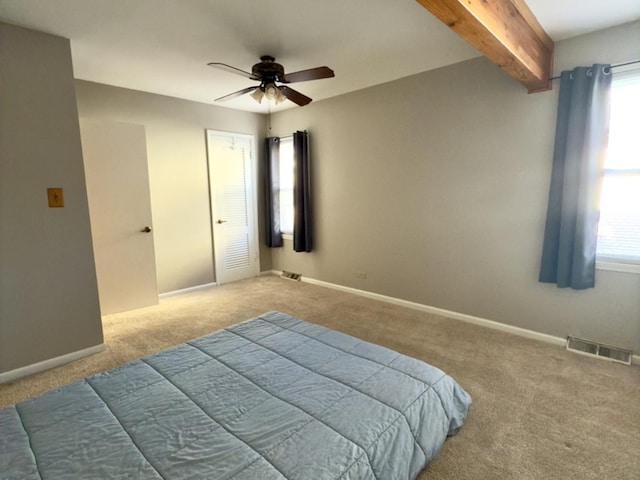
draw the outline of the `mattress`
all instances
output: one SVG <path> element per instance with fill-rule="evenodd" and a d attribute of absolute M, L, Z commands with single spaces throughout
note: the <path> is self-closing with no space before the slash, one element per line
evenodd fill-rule
<path fill-rule="evenodd" d="M 438 368 L 380 346 L 277 312 L 271 312 L 60 388 L 0 410 L 0 479 L 56 479 L 247 479 L 370 479 L 385 480 L 413 478 L 438 454 L 447 436 L 455 434 L 464 422 L 472 400 L 462 387 Z"/>

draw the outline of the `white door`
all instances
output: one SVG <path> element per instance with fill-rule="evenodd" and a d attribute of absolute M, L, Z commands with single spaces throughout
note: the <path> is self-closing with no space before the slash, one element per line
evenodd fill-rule
<path fill-rule="evenodd" d="M 100 303 L 102 314 L 115 313 L 158 304 L 158 294 L 152 224 L 145 130 L 144 126 L 122 123 L 81 121 L 81 134 L 89 208 Z"/>
<path fill-rule="evenodd" d="M 207 138 L 212 225 L 216 282 L 221 284 L 259 275 L 259 253 L 257 229 L 255 175 L 254 136 L 207 130 Z"/>

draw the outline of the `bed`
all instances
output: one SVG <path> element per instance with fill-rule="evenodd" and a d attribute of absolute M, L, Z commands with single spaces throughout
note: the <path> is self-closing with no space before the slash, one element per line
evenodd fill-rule
<path fill-rule="evenodd" d="M 439 369 L 386 348 L 277 312 L 271 312 L 60 388 L 0 410 L 0 476 L 1 480 L 56 479 L 231 479 L 235 480 L 330 479 L 412 479 L 438 454 L 447 436 L 455 434 L 464 422 L 472 400 L 462 387 Z"/>

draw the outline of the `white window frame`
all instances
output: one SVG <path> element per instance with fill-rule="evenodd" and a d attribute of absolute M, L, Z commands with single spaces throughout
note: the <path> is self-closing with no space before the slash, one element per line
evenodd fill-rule
<path fill-rule="evenodd" d="M 293 206 L 293 192 L 295 177 L 293 153 L 293 137 L 284 137 L 280 139 L 279 152 L 279 185 L 280 227 L 284 239 L 293 239 L 293 234 L 294 213 Z"/>
<path fill-rule="evenodd" d="M 640 274 L 640 260 L 629 258 L 613 256 L 607 256 L 597 252 L 596 263 L 597 269 Z M 612 90 L 615 90 L 617 87 L 631 83 L 640 85 L 640 68 L 636 65 L 632 67 L 614 72 L 613 77 Z M 640 164 L 628 170 L 622 170 L 608 169 L 605 163 L 605 176 L 620 177 L 627 175 L 637 175 L 640 170 Z M 640 160 L 640 144 L 634 152 Z M 611 112 L 615 112 L 615 105 Z"/>

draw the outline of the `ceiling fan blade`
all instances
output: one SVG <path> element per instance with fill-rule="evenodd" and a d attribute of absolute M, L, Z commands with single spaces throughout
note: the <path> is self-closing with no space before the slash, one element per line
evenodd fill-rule
<path fill-rule="evenodd" d="M 206 65 L 216 68 L 232 73 L 237 74 L 249 79 L 254 80 L 262 80 L 254 74 L 223 63 L 215 62 L 211 62 Z"/>
<path fill-rule="evenodd" d="M 283 83 L 290 83 L 306 81 L 326 78 L 330 78 L 335 76 L 334 71 L 328 67 L 322 66 L 323 67 L 318 67 L 286 74 L 283 79 L 281 77 L 280 81 Z"/>
<path fill-rule="evenodd" d="M 215 101 L 226 101 L 243 95 L 250 92 L 254 91 L 254 90 L 259 87 L 252 86 L 224 96 L 215 99 Z"/>
<path fill-rule="evenodd" d="M 297 91 L 289 87 L 285 86 L 279 86 L 281 93 L 288 99 L 300 106 L 308 105 L 312 100 L 312 99 Z"/>

